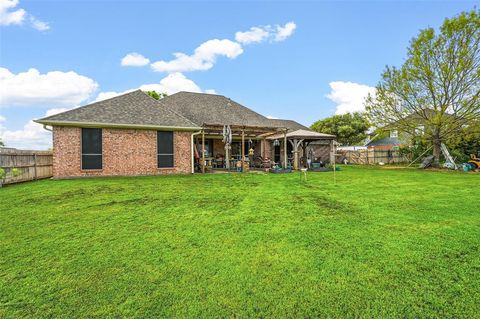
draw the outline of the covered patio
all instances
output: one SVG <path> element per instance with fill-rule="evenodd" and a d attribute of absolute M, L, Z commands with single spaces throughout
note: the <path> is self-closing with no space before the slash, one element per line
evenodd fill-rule
<path fill-rule="evenodd" d="M 307 163 L 314 161 L 313 145 L 322 146 L 324 150 L 328 150 L 329 155 L 328 162 L 333 163 L 335 159 L 335 136 L 330 134 L 320 133 L 314 131 L 302 129 L 289 131 L 283 134 L 270 135 L 267 140 L 273 141 L 274 145 L 279 139 L 285 140 L 284 145 L 288 145 L 286 141 L 292 146 L 292 151 L 293 169 L 297 170 L 303 167 L 308 168 L 309 164 Z M 289 147 L 283 147 L 284 159 L 288 158 L 287 149 Z M 300 164 L 300 159 L 302 160 Z"/>
<path fill-rule="evenodd" d="M 315 160 L 315 148 L 322 148 L 323 160 L 329 163 L 334 161 L 335 148 L 334 135 L 325 134 L 303 129 L 294 130 L 286 127 L 239 125 L 204 124 L 203 129 L 195 136 L 195 154 L 199 162 L 198 169 L 202 173 L 215 170 L 235 170 L 243 172 L 252 169 L 276 166 L 284 168 L 292 168 L 297 170 L 303 167 L 309 167 L 309 163 Z M 230 131 L 230 140 L 225 138 L 225 130 L 227 126 Z"/>
<path fill-rule="evenodd" d="M 279 134 L 285 137 L 288 131 L 287 127 L 243 125 L 204 124 L 202 129 L 195 138 L 195 154 L 198 158 L 200 171 L 204 174 L 207 170 L 216 169 L 244 171 L 255 167 L 254 161 L 260 159 L 268 159 L 270 154 L 270 143 L 267 139 L 269 136 Z M 228 129 L 228 134 L 224 131 Z"/>

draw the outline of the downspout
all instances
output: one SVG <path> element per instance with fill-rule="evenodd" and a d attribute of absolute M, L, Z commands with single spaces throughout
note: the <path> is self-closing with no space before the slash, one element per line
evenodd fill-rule
<path fill-rule="evenodd" d="M 47 125 L 45 124 L 44 123 L 43 128 L 46 130 L 52 132 L 53 130 L 51 128 L 47 128 Z"/>
<path fill-rule="evenodd" d="M 197 132 L 193 132 L 191 135 L 191 173 L 194 174 L 194 136 L 199 134 L 203 131 L 201 130 Z"/>

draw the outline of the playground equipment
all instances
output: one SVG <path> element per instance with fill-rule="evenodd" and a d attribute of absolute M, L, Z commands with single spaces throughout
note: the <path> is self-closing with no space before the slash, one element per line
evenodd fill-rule
<path fill-rule="evenodd" d="M 441 143 L 441 150 L 446 160 L 446 161 L 443 166 L 446 168 L 455 170 L 458 168 L 457 165 L 452 157 L 449 152 L 448 149 L 444 143 Z"/>
<path fill-rule="evenodd" d="M 463 167 L 464 171 L 475 170 L 480 168 L 480 158 L 477 157 L 473 154 L 470 155 L 470 160 L 466 163 L 463 164 Z"/>

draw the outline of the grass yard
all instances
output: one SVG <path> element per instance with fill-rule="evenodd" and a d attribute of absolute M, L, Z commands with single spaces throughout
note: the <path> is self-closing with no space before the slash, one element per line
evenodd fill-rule
<path fill-rule="evenodd" d="M 307 182 L 301 182 L 298 174 L 212 174 L 208 175 L 94 179 L 30 182 L 0 189 L 0 318 L 31 317 L 45 318 L 64 317 L 124 317 L 133 318 L 188 317 L 193 318 L 224 317 L 365 317 L 412 317 L 472 318 L 480 316 L 480 175 L 446 172 L 428 172 L 410 169 L 398 169 L 347 167 L 337 174 L 337 185 L 333 184 L 332 173 L 310 173 Z"/>

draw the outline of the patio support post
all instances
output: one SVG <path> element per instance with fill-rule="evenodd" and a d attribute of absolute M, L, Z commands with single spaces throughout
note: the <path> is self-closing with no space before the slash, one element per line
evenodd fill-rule
<path fill-rule="evenodd" d="M 307 159 L 307 142 L 303 141 L 305 142 L 302 142 L 302 151 L 303 163 L 306 168 L 308 168 Z"/>
<path fill-rule="evenodd" d="M 284 169 L 288 168 L 287 167 L 288 162 L 287 153 L 287 130 L 284 130 Z"/>
<path fill-rule="evenodd" d="M 244 169 L 244 164 L 245 158 L 244 160 L 245 154 L 245 150 L 244 148 L 245 144 L 245 140 L 244 131 L 242 128 L 241 135 L 241 139 L 242 137 L 241 144 L 241 170 L 243 173 Z"/>
<path fill-rule="evenodd" d="M 206 131 L 202 130 L 202 150 L 201 167 L 202 173 L 205 173 L 205 132 Z"/>
<path fill-rule="evenodd" d="M 293 148 L 294 156 L 294 170 L 298 170 L 298 148 L 297 139 L 294 139 L 293 144 L 294 142 L 294 150 Z"/>
<path fill-rule="evenodd" d="M 263 159 L 264 157 L 265 159 L 265 146 L 266 140 L 267 139 L 263 138 L 260 144 L 261 148 L 260 153 Z"/>
<path fill-rule="evenodd" d="M 293 141 L 291 140 L 288 141 L 292 144 L 294 156 L 294 169 L 297 170 L 299 169 L 299 148 L 301 144 L 302 144 L 304 140 L 303 139 L 297 140 L 299 139 L 293 139 Z"/>
<path fill-rule="evenodd" d="M 230 162 L 229 145 L 231 144 L 225 143 L 224 147 L 225 149 L 225 167 L 228 171 L 230 168 Z"/>
<path fill-rule="evenodd" d="M 332 139 L 330 143 L 331 145 L 330 160 L 330 164 L 333 165 L 335 164 L 335 151 L 334 140 Z"/>

